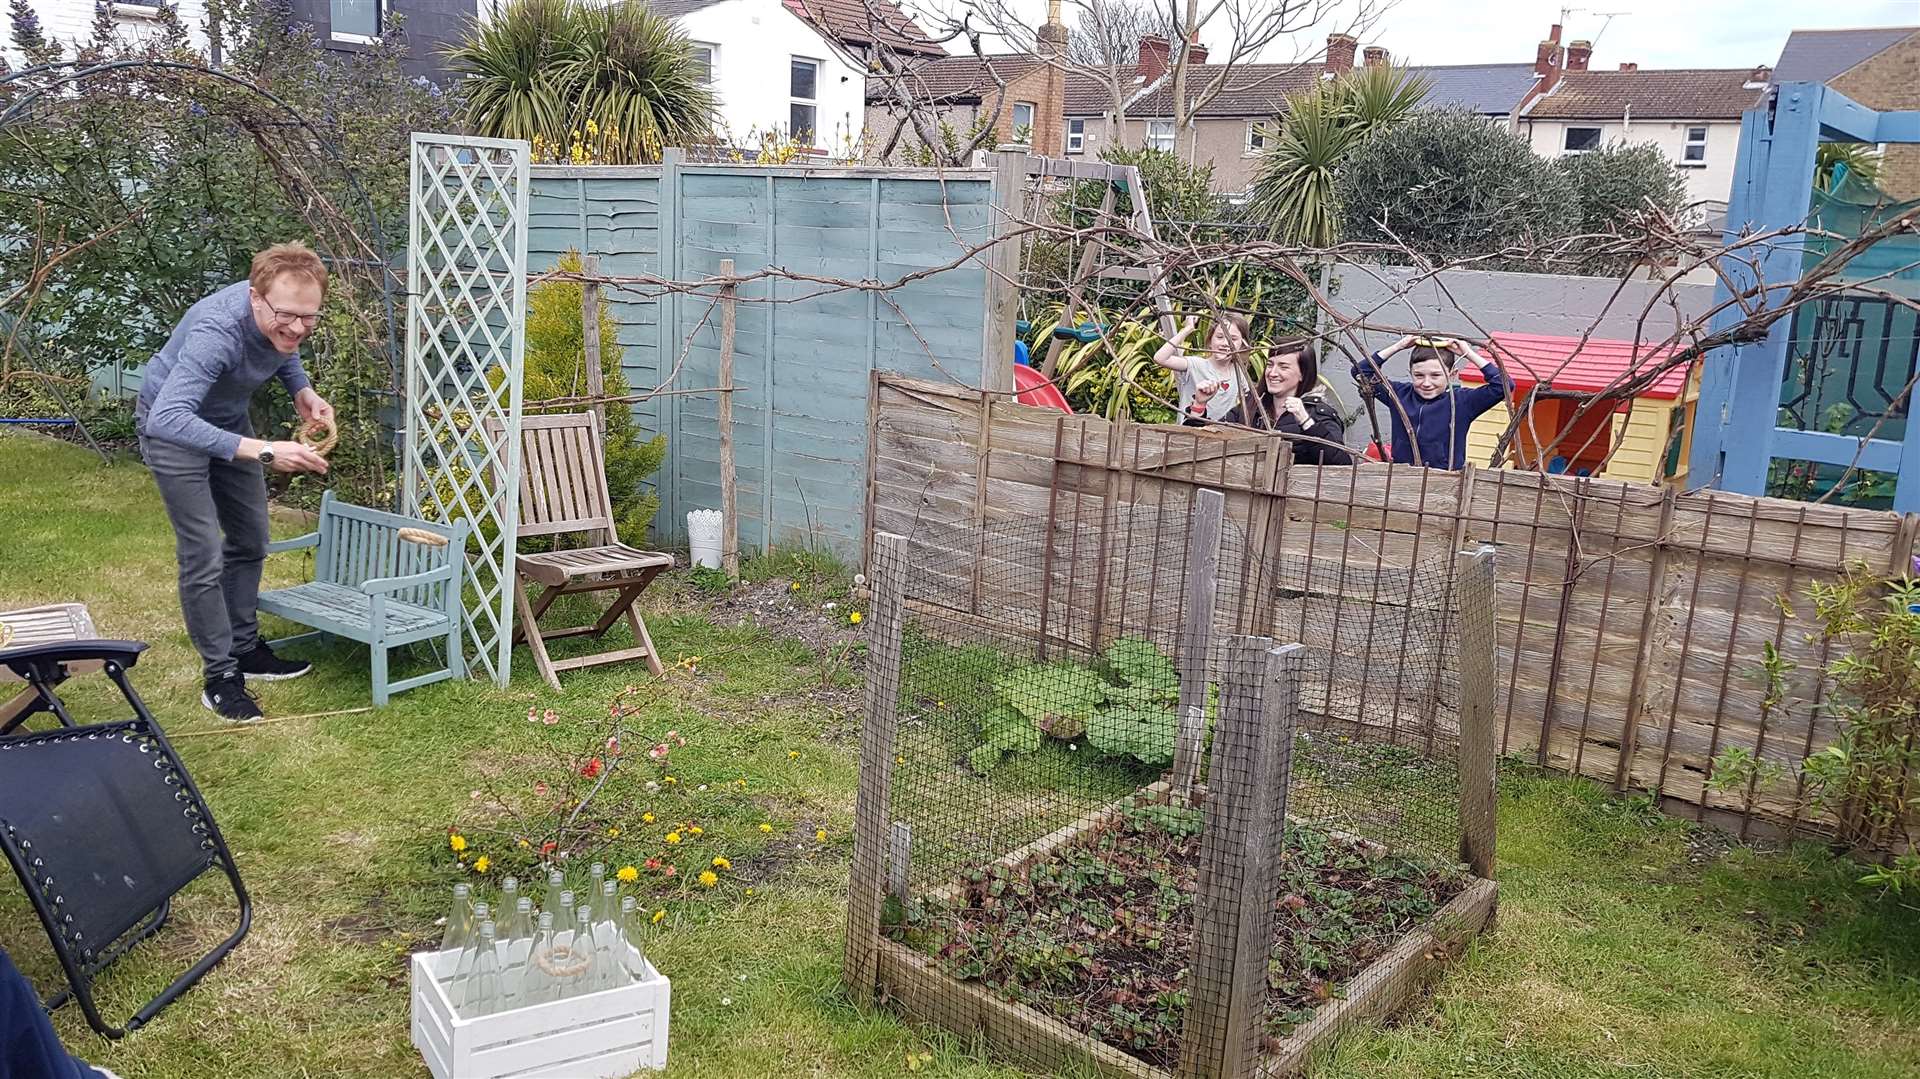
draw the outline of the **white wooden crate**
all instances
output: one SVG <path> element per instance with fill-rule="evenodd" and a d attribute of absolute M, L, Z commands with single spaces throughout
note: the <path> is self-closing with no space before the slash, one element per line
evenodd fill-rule
<path fill-rule="evenodd" d="M 630 958 L 642 964 L 646 977 L 626 986 L 472 1018 L 458 1018 L 441 979 L 450 975 L 458 954 L 449 951 L 414 953 L 411 966 L 412 1039 L 436 1079 L 620 1079 L 642 1069 L 664 1069 L 667 1060 L 670 981 L 649 963 L 630 951 Z"/>

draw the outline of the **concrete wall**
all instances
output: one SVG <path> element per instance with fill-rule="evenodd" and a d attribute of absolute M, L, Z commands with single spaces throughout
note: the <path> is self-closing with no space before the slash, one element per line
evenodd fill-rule
<path fill-rule="evenodd" d="M 675 19 L 677 25 L 691 40 L 715 47 L 714 81 L 723 125 L 736 145 L 752 145 L 749 131 L 789 133 L 790 73 L 793 58 L 807 59 L 818 63 L 815 146 L 836 151 L 860 136 L 864 118 L 864 73 L 841 57 L 812 27 L 795 16 L 777 0 L 728 0 Z"/>
<path fill-rule="evenodd" d="M 1690 202 L 1710 200 L 1724 204 L 1729 199 L 1740 135 L 1740 123 L 1737 119 L 1712 121 L 1694 120 L 1608 120 L 1534 120 L 1523 118 L 1519 122 L 1519 133 L 1528 138 L 1534 151 L 1542 157 L 1558 157 L 1564 153 L 1566 128 L 1601 128 L 1601 145 L 1622 141 L 1635 144 L 1653 142 L 1677 166 L 1682 160 L 1688 127 L 1708 127 L 1704 166 L 1681 166 Z"/>
<path fill-rule="evenodd" d="M 1657 282 L 1631 281 L 1624 286 L 1615 278 L 1457 270 L 1442 273 L 1438 283 L 1427 280 L 1396 296 L 1415 272 L 1403 267 L 1342 265 L 1334 271 L 1334 304 L 1343 316 L 1391 326 L 1424 328 L 1443 335 L 1480 336 L 1482 331 L 1576 336 L 1593 329 L 1593 337 L 1656 343 L 1666 340 L 1677 328 L 1674 304 L 1686 319 L 1699 318 L 1713 305 L 1713 284 L 1682 282 L 1666 290 Z M 1322 360 L 1322 370 L 1347 408 L 1355 409 L 1360 399 L 1349 375 L 1353 357 L 1335 354 Z M 1368 352 L 1389 345 L 1398 335 L 1364 330 L 1358 335 Z M 1363 414 L 1349 426 L 1349 445 L 1363 445 L 1371 432 Z M 1396 367 L 1388 375 L 1404 377 L 1404 370 Z M 1646 310 L 1644 326 L 1635 324 Z"/>

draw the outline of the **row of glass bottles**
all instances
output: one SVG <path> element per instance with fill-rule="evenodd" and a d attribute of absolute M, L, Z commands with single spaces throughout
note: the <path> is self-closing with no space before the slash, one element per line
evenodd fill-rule
<path fill-rule="evenodd" d="M 458 952 L 445 986 L 458 1015 L 469 1018 L 627 985 L 644 975 L 635 898 L 618 896 L 616 883 L 602 878 L 603 866 L 595 865 L 592 872 L 597 887 L 588 903 L 578 903 L 558 870 L 550 875 L 547 906 L 536 915 L 531 898 L 518 895 L 517 882 L 510 877 L 503 883 L 502 905 L 513 904 L 504 934 L 489 903 L 474 902 L 468 884 L 456 885 L 442 950 Z"/>

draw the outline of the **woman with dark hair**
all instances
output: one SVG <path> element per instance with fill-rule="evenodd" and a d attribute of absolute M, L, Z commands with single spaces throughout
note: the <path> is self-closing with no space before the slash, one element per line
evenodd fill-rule
<path fill-rule="evenodd" d="M 1352 465 L 1351 455 L 1339 447 L 1344 437 L 1344 423 L 1320 390 L 1316 349 L 1310 340 L 1295 339 L 1280 342 L 1271 347 L 1265 371 L 1256 388 L 1223 420 L 1298 438 L 1291 438 L 1296 463 L 1322 465 Z"/>

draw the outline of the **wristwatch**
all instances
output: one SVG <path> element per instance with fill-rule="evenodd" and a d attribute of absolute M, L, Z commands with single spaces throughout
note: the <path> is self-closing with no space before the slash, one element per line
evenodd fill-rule
<path fill-rule="evenodd" d="M 275 455 L 270 443 L 259 452 L 257 459 L 258 463 L 264 466 L 271 466 L 275 458 Z"/>

